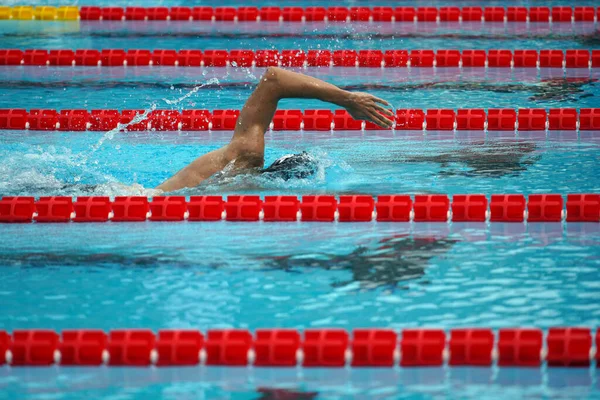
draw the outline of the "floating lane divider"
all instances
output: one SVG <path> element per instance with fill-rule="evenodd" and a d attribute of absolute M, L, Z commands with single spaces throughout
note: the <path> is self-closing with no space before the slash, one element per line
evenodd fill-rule
<path fill-rule="evenodd" d="M 434 23 L 446 22 L 497 23 L 596 23 L 600 12 L 592 6 L 522 7 L 436 7 L 327 7 L 211 7 L 88 7 L 66 6 L 61 7 L 45 6 L 0 6 L 0 19 L 33 20 L 80 20 L 97 21 L 141 21 L 145 20 L 250 22 L 270 21 L 299 23 L 304 22 L 375 22 Z"/>
<path fill-rule="evenodd" d="M 60 334 L 52 330 L 14 330 L 10 336 L 6 331 L 0 331 L 0 365 L 5 363 L 14 366 L 86 365 L 91 366 L 172 366 L 195 365 L 275 367 L 372 367 L 467 366 L 540 367 L 545 363 L 550 367 L 589 367 L 594 359 L 599 366 L 600 330 L 596 331 L 594 341 L 592 329 L 585 327 L 551 327 L 546 332 L 535 328 L 502 328 L 496 332 L 488 328 L 473 328 L 451 329 L 448 333 L 441 329 L 402 329 L 401 334 L 391 329 L 354 329 L 351 334 L 343 329 L 307 329 L 302 333 L 294 329 L 257 329 L 254 335 L 246 329 L 228 329 L 208 330 L 206 335 L 197 330 L 160 330 L 157 335 L 150 329 L 133 329 L 111 330 L 108 335 L 104 331 L 91 329 L 65 330 Z"/>
<path fill-rule="evenodd" d="M 87 49 L 74 50 L 16 49 L 0 49 L 0 65 L 53 66 L 97 66 L 112 67 L 135 66 L 206 67 L 267 67 L 271 66 L 304 67 L 422 68 L 550 68 L 579 69 L 600 68 L 600 50 L 575 49 L 563 50 L 556 49 L 540 50 L 437 50 L 422 49 L 418 50 L 334 50 L 314 49 L 305 51 L 300 49 L 284 50 L 176 50 L 105 49 L 101 50 Z"/>
<path fill-rule="evenodd" d="M 9 223 L 114 222 L 173 221 L 202 221 L 327 222 L 442 222 L 511 222 L 515 223 L 532 222 L 600 222 L 600 194 L 568 194 L 566 204 L 561 194 L 530 194 L 527 199 L 523 194 L 492 194 L 490 200 L 483 194 L 453 195 L 451 199 L 448 195 L 382 195 L 375 197 L 367 195 L 342 195 L 337 198 L 332 195 L 305 195 L 300 198 L 290 195 L 261 197 L 257 195 L 231 195 L 225 200 L 220 196 L 192 196 L 188 199 L 184 196 L 158 196 L 151 198 L 136 196 L 116 196 L 113 201 L 108 197 L 77 197 L 75 201 L 70 197 L 59 196 L 47 197 L 4 196 L 0 201 L 0 222 Z"/>
<path fill-rule="evenodd" d="M 0 130 L 71 131 L 108 131 L 120 128 L 129 131 L 233 131 L 239 114 L 240 110 L 153 110 L 145 120 L 131 124 L 135 117 L 144 114 L 145 110 L 86 110 L 72 109 L 59 111 L 51 109 L 18 109 L 0 109 Z M 574 108 L 546 109 L 533 109 L 429 109 L 425 110 L 413 109 L 397 109 L 392 127 L 386 130 L 409 131 L 578 131 L 600 131 L 600 108 L 583 108 L 579 110 Z M 374 123 L 353 119 L 346 110 L 277 110 L 269 128 L 275 131 L 341 131 L 385 130 Z"/>

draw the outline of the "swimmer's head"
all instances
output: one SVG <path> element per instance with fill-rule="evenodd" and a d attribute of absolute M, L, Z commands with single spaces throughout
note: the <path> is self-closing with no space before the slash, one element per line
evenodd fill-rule
<path fill-rule="evenodd" d="M 262 171 L 262 174 L 266 174 L 271 177 L 285 180 L 296 179 L 304 179 L 316 174 L 318 167 L 316 159 L 306 152 L 301 152 L 303 153 L 286 155 L 278 159 L 267 168 Z"/>

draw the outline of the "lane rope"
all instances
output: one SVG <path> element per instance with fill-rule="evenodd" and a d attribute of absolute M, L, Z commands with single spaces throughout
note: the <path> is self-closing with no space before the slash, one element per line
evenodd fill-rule
<path fill-rule="evenodd" d="M 366 195 L 305 195 L 301 197 L 291 195 L 269 196 L 261 197 L 257 195 L 230 195 L 225 199 L 221 196 L 156 196 L 150 199 L 143 196 L 118 196 L 112 199 L 106 196 L 83 196 L 75 199 L 65 196 L 49 196 L 37 198 L 24 196 L 5 196 L 0 201 L 0 222 L 11 223 L 109 222 L 182 221 L 309 222 L 439 222 L 443 223 L 458 222 L 520 223 L 543 222 L 581 222 L 600 223 L 600 194 L 568 194 L 566 203 L 562 194 L 530 194 L 527 198 L 522 194 L 493 194 L 489 198 L 482 194 L 452 195 L 399 195 Z"/>
<path fill-rule="evenodd" d="M 131 131 L 234 131 L 240 110 L 154 110 L 148 113 L 146 118 L 139 120 L 141 115 L 145 115 L 146 110 L 118 110 L 114 109 L 94 110 L 68 109 L 64 110 L 46 109 L 0 109 L 0 129 L 8 130 L 57 131 L 109 131 L 117 129 Z M 392 127 L 387 130 L 406 131 L 506 131 L 510 132 L 525 131 L 600 131 L 600 108 L 566 108 L 550 109 L 538 108 L 532 109 L 522 108 L 520 109 L 446 109 L 396 109 Z M 353 119 L 346 110 L 308 109 L 306 110 L 277 110 L 270 125 L 271 131 L 358 131 L 385 130 L 371 122 Z"/>
<path fill-rule="evenodd" d="M 237 67 L 242 68 L 280 66 L 288 67 L 405 68 L 535 68 L 585 69 L 600 68 L 600 49 L 575 49 L 509 50 L 505 49 L 491 50 L 472 49 L 468 50 L 438 50 L 424 49 L 406 50 L 402 49 L 384 50 L 329 50 L 325 49 L 257 50 L 244 49 L 224 50 L 186 50 L 102 49 L 55 50 L 37 49 L 0 49 L 0 65 L 15 66 L 55 66 L 59 67 L 82 66 L 122 67 L 129 66 L 196 67 Z"/>

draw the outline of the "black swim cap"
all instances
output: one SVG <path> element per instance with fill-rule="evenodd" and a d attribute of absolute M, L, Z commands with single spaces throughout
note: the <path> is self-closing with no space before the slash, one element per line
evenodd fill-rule
<path fill-rule="evenodd" d="M 278 159 L 267 168 L 261 171 L 262 174 L 268 174 L 268 176 L 285 180 L 296 179 L 303 179 L 311 176 L 316 173 L 318 168 L 316 160 L 312 156 L 305 152 L 301 152 L 303 153 L 286 155 Z"/>

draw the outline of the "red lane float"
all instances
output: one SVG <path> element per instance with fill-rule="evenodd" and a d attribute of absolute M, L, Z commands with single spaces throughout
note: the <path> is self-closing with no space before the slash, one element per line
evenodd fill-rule
<path fill-rule="evenodd" d="M 305 51 L 300 49 L 270 50 L 181 50 L 163 49 L 151 50 L 129 49 L 105 49 L 100 51 L 91 49 L 63 50 L 28 49 L 24 51 L 16 49 L 0 49 L 0 65 L 13 66 L 42 66 L 65 67 L 69 66 L 138 67 L 146 66 L 187 67 L 257 67 L 280 66 L 288 67 L 399 68 L 430 68 L 434 67 L 441 68 L 551 68 L 584 69 L 600 67 L 600 50 L 573 49 L 563 50 L 487 50 L 468 49 L 464 50 L 432 50 L 428 49 L 402 50 L 345 50 L 309 49 Z"/>
<path fill-rule="evenodd" d="M 455 194 L 451 198 L 447 195 L 415 195 L 414 199 L 408 195 L 382 195 L 375 197 L 367 195 L 342 195 L 337 198 L 332 195 L 307 195 L 300 199 L 296 196 L 267 196 L 263 199 L 257 195 L 229 196 L 226 200 L 219 196 L 192 196 L 188 199 L 183 196 L 157 196 L 151 199 L 140 196 L 118 196 L 112 201 L 106 196 L 78 197 L 75 202 L 71 197 L 40 197 L 37 201 L 32 197 L 6 196 L 0 199 L 0 222 L 8 223 L 29 222 L 90 222 L 195 221 L 251 221 L 282 222 L 302 221 L 309 222 L 450 222 L 563 222 L 600 222 L 600 194 L 568 194 L 566 204 L 562 194 L 530 194 L 527 200 L 523 194 L 492 194 L 490 202 L 484 194 Z"/>
<path fill-rule="evenodd" d="M 308 329 L 303 332 L 293 329 L 258 329 L 254 334 L 245 329 L 213 329 L 204 334 L 196 329 L 179 329 L 160 330 L 157 335 L 149 329 L 124 329 L 112 330 L 107 334 L 101 330 L 80 329 L 63 331 L 60 335 L 56 331 L 39 329 L 30 330 L 0 331 L 0 365 L 5 363 L 15 366 L 49 366 L 53 364 L 71 366 L 172 366 L 193 365 L 279 367 L 380 367 L 461 366 L 540 367 L 544 361 L 550 367 L 588 367 L 593 359 L 592 345 L 594 332 L 588 327 L 550 327 L 544 341 L 544 331 L 534 328 L 501 328 L 496 332 L 488 328 L 462 328 L 446 331 L 442 329 L 412 328 L 400 331 L 378 328 L 355 329 L 351 332 L 338 328 L 322 329 Z M 596 347 L 600 339 L 600 329 L 595 332 Z"/>

